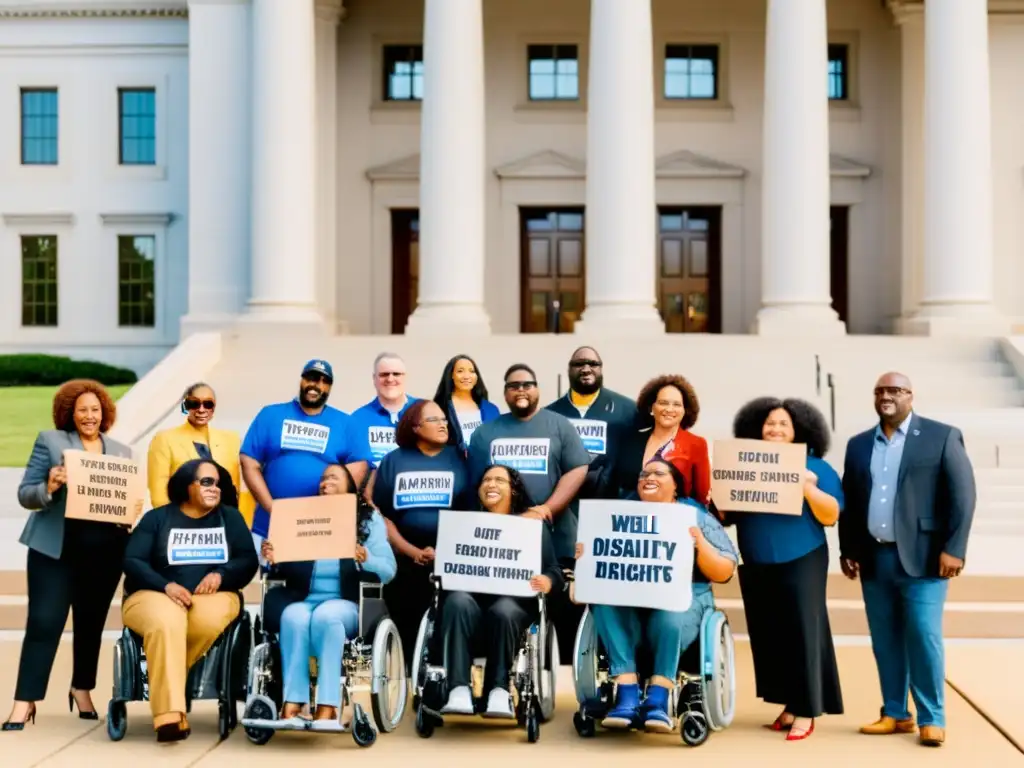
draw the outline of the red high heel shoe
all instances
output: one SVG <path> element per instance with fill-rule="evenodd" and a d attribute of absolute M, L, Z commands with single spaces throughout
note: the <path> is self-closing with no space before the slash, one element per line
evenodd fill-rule
<path fill-rule="evenodd" d="M 787 741 L 797 741 L 805 739 L 811 735 L 814 731 L 815 725 L 815 721 L 812 719 L 810 728 L 806 731 L 790 730 L 786 738 Z"/>
<path fill-rule="evenodd" d="M 786 713 L 784 713 L 779 715 L 773 723 L 764 725 L 764 727 L 770 730 L 778 732 L 785 731 L 789 731 L 793 725 L 792 721 L 787 723 L 783 721 Z"/>

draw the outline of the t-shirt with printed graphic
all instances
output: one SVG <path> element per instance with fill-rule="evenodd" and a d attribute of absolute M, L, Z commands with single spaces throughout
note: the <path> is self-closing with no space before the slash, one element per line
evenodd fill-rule
<path fill-rule="evenodd" d="M 478 408 L 474 410 L 456 411 L 456 415 L 459 422 L 464 444 L 470 444 L 472 434 L 483 424 L 481 410 Z"/>
<path fill-rule="evenodd" d="M 466 462 L 460 450 L 452 446 L 446 446 L 436 456 L 427 456 L 416 448 L 399 448 L 387 454 L 382 461 L 374 479 L 373 502 L 383 516 L 392 521 L 406 540 L 416 547 L 436 546 L 439 509 L 476 510 L 474 487 L 469 486 Z"/>
<path fill-rule="evenodd" d="M 395 439 L 396 426 L 398 422 L 412 404 L 417 402 L 418 398 L 408 397 L 400 411 L 391 412 L 384 408 L 377 397 L 353 412 L 352 417 L 358 430 L 369 446 L 371 457 L 371 467 L 377 468 L 384 457 L 396 448 Z"/>
<path fill-rule="evenodd" d="M 370 460 L 370 453 L 365 434 L 356 429 L 353 417 L 328 405 L 317 415 L 309 415 L 294 401 L 265 406 L 255 418 L 244 439 L 240 452 L 262 464 L 264 478 L 272 498 L 298 498 L 318 495 L 320 479 L 325 468 L 333 463 L 343 465 Z M 260 536 L 268 536 L 269 514 L 258 504 L 254 514 L 252 532 Z"/>
<path fill-rule="evenodd" d="M 124 593 L 128 595 L 141 590 L 163 591 L 173 581 L 192 593 L 207 574 L 212 572 L 221 574 L 220 591 L 237 591 L 243 589 L 255 576 L 259 563 L 252 537 L 240 512 L 232 507 L 219 506 L 200 519 L 185 515 L 177 505 L 167 504 L 145 514 L 129 538 L 125 554 L 124 568 L 125 576 Z"/>
<path fill-rule="evenodd" d="M 500 464 L 512 467 L 519 471 L 534 504 L 539 505 L 547 501 L 563 475 L 577 467 L 589 465 L 591 457 L 575 427 L 563 416 L 546 409 L 540 409 L 528 420 L 522 421 L 511 414 L 505 414 L 480 426 L 474 433 L 469 448 L 469 465 L 472 488 L 476 488 L 489 464 Z M 554 525 L 554 543 L 558 558 L 572 558 L 575 550 L 578 514 L 574 504 L 557 516 Z"/>

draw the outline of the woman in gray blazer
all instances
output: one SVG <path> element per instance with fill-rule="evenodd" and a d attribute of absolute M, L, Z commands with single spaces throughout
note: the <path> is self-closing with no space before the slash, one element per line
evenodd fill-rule
<path fill-rule="evenodd" d="M 129 527 L 65 518 L 66 478 L 63 454 L 68 448 L 130 459 L 131 449 L 104 436 L 115 422 L 116 406 L 102 384 L 89 380 L 71 380 L 60 387 L 53 400 L 53 429 L 38 434 L 18 492 L 20 505 L 32 511 L 19 541 L 27 546 L 28 616 L 12 713 L 0 730 L 22 730 L 27 720 L 35 721 L 36 703 L 44 699 L 55 655 L 71 609 L 73 613 L 73 672 L 68 698 L 71 711 L 77 703 L 80 719 L 98 719 L 90 691 L 95 688 L 98 658 L 108 611 L 121 576 L 125 548 L 129 533 Z"/>

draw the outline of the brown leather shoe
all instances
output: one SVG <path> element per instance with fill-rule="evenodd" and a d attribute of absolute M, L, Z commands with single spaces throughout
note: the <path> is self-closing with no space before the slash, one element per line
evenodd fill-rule
<path fill-rule="evenodd" d="M 898 720 L 888 716 L 883 716 L 873 723 L 860 727 L 860 733 L 868 735 L 881 735 L 904 734 L 913 733 L 916 729 L 916 725 L 914 719 Z"/>
<path fill-rule="evenodd" d="M 922 726 L 920 729 L 919 739 L 922 746 L 938 747 L 944 743 L 945 737 L 944 729 L 936 726 Z"/>

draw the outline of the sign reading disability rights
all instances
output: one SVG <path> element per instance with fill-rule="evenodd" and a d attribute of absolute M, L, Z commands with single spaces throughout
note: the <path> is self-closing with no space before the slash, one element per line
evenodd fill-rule
<path fill-rule="evenodd" d="M 685 504 L 613 500 L 582 500 L 579 509 L 578 541 L 583 545 L 583 554 L 575 564 L 575 597 L 579 603 L 684 611 L 691 605 L 694 544 L 689 529 L 697 524 L 696 508 Z"/>
<path fill-rule="evenodd" d="M 440 577 L 444 591 L 460 591 L 518 597 L 527 597 L 535 595 L 528 582 L 541 571 L 542 520 L 490 513 L 441 510 L 439 514 L 437 539 L 435 549 L 435 575 Z"/>

